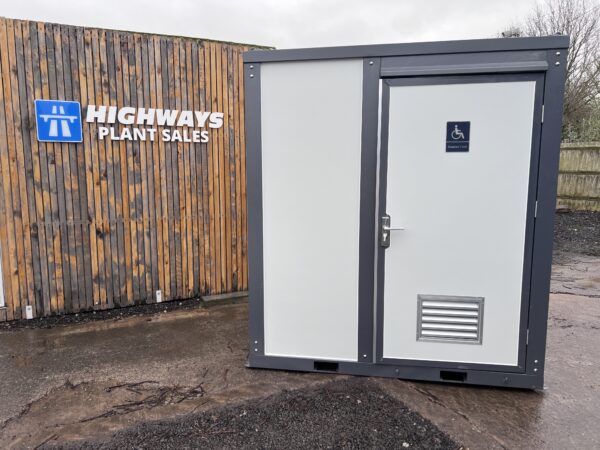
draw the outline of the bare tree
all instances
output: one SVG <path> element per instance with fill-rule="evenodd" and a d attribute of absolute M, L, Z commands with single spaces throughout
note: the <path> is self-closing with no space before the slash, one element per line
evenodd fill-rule
<path fill-rule="evenodd" d="M 502 33 L 502 37 L 529 36 L 542 36 L 559 34 L 570 35 L 571 41 L 567 64 L 567 77 L 565 98 L 564 121 L 566 127 L 577 127 L 582 120 L 586 119 L 600 107 L 600 3 L 596 0 L 547 0 L 537 4 L 532 12 L 521 26 L 512 26 Z"/>

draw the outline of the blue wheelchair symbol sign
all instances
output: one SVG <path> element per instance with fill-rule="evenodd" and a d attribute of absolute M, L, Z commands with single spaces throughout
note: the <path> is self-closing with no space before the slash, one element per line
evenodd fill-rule
<path fill-rule="evenodd" d="M 446 152 L 469 152 L 470 128 L 470 121 L 464 121 L 462 122 L 447 122 L 446 137 Z"/>
<path fill-rule="evenodd" d="M 38 141 L 45 142 L 82 142 L 81 108 L 79 102 L 71 101 L 49 100 L 35 100 L 35 104 L 37 135 Z"/>

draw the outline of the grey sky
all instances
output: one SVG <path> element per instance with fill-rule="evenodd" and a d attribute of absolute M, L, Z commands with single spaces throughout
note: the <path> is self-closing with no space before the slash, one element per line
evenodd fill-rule
<path fill-rule="evenodd" d="M 0 0 L 0 16 L 96 27 L 190 36 L 275 46 L 279 48 L 459 39 L 492 37 L 500 30 L 524 17 L 533 7 L 535 0 L 348 0 L 230 0 L 145 0 Z"/>

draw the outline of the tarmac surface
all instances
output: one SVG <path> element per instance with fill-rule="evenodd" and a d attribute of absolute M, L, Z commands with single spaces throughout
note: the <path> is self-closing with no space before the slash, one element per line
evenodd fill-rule
<path fill-rule="evenodd" d="M 71 447 L 124 448 L 201 446 L 206 448 L 255 447 L 316 447 L 419 448 L 528 449 L 600 448 L 600 256 L 560 251 L 553 268 L 546 368 L 546 389 L 540 392 L 345 376 L 246 369 L 248 305 L 243 301 L 226 305 L 203 306 L 198 302 L 167 312 L 156 312 L 42 328 L 14 327 L 0 331 L 0 448 Z"/>

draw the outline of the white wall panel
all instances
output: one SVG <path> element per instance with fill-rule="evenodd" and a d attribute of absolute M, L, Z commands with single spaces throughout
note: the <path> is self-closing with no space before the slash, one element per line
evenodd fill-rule
<path fill-rule="evenodd" d="M 2 260 L 2 249 L 0 246 L 0 307 L 4 307 L 5 305 L 4 291 L 3 284 Z"/>
<path fill-rule="evenodd" d="M 341 60 L 335 61 L 261 64 L 261 101 L 264 281 L 264 320 L 265 354 L 270 355 L 356 361 L 357 357 L 358 307 L 359 205 L 362 99 L 362 60 Z"/>

